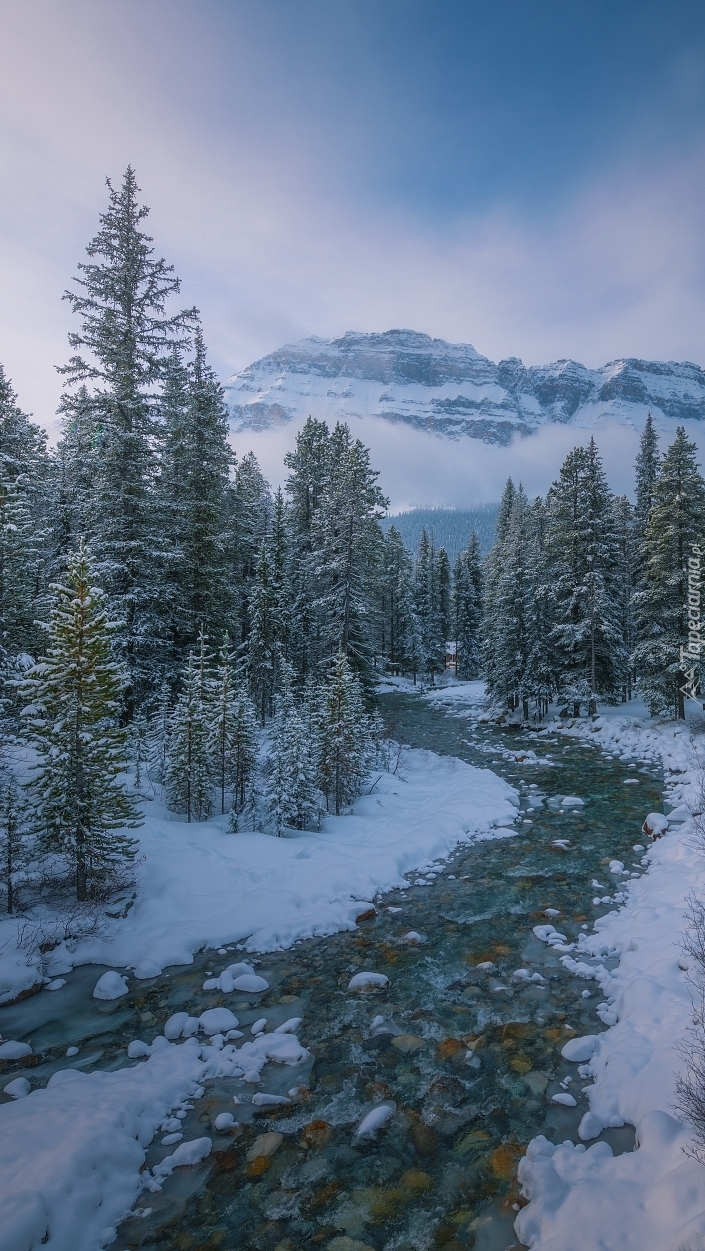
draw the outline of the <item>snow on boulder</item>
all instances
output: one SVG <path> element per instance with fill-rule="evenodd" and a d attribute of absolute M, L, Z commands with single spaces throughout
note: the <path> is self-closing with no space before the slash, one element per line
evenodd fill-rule
<path fill-rule="evenodd" d="M 599 1035 L 587 1035 L 580 1037 L 571 1039 L 562 1047 L 561 1054 L 564 1059 L 573 1062 L 584 1062 L 591 1059 L 599 1043 Z"/>
<path fill-rule="evenodd" d="M 182 1011 L 176 1013 L 169 1017 L 164 1027 L 164 1034 L 167 1039 L 173 1040 L 179 1038 L 182 1034 L 184 1027 L 191 1018 L 187 1012 Z"/>
<path fill-rule="evenodd" d="M 275 1028 L 272 1032 L 278 1034 L 295 1033 L 302 1022 L 302 1018 L 298 1017 L 291 1017 L 281 1025 Z"/>
<path fill-rule="evenodd" d="M 174 1168 L 197 1164 L 207 1157 L 212 1151 L 212 1140 L 208 1137 L 202 1137 L 188 1142 L 182 1142 L 171 1155 L 167 1156 L 158 1164 L 152 1170 L 154 1177 L 161 1178 L 170 1175 Z"/>
<path fill-rule="evenodd" d="M 374 1138 L 392 1116 L 395 1110 L 394 1106 L 387 1104 L 383 1104 L 373 1109 L 365 1115 L 355 1132 L 356 1139 L 369 1139 Z"/>
<path fill-rule="evenodd" d="M 564 808 L 568 808 L 585 806 L 585 801 L 577 796 L 565 796 L 562 801 L 562 805 Z"/>
<path fill-rule="evenodd" d="M 260 993 L 269 989 L 269 983 L 263 978 L 254 974 L 245 974 L 236 978 L 233 983 L 233 988 L 236 990 L 249 993 Z"/>
<path fill-rule="evenodd" d="M 648 836 L 654 838 L 659 838 L 668 830 L 669 822 L 667 818 L 661 813 L 649 813 L 645 818 L 642 827 L 642 832 Z M 638 847 L 639 850 L 644 850 L 644 847 Z"/>
<path fill-rule="evenodd" d="M 252 1105 L 263 1107 L 288 1106 L 292 1103 L 290 1098 L 261 1092 L 257 1092 L 252 1097 Z"/>
<path fill-rule="evenodd" d="M 107 1001 L 116 999 L 128 993 L 128 989 L 125 976 L 119 974 L 115 971 L 111 970 L 102 975 L 99 979 L 93 991 L 93 997 L 97 999 Z"/>
<path fill-rule="evenodd" d="M 224 993 L 231 993 L 236 990 L 258 993 L 269 988 L 267 983 L 264 979 L 257 976 L 253 967 L 245 962 L 237 962 L 226 967 L 218 977 L 209 979 L 202 985 L 204 990 L 219 990 Z"/>
<path fill-rule="evenodd" d="M 577 1101 L 573 1096 L 566 1092 L 559 1092 L 552 1095 L 551 1100 L 553 1103 L 569 1107 L 573 1107 L 577 1106 Z"/>
<path fill-rule="evenodd" d="M 379 973 L 365 971 L 354 975 L 350 981 L 348 987 L 349 990 L 356 990 L 369 987 L 384 988 L 389 985 L 389 980 L 387 976 Z"/>
<path fill-rule="evenodd" d="M 234 1128 L 237 1122 L 232 1113 L 226 1112 L 216 1116 L 214 1124 L 216 1130 L 221 1133 L 230 1131 Z"/>
<path fill-rule="evenodd" d="M 609 862 L 609 872 L 616 875 L 621 875 L 625 872 L 624 863 L 621 861 L 616 859 Z"/>
<path fill-rule="evenodd" d="M 200 1015 L 199 1022 L 201 1027 L 207 1035 L 213 1035 L 227 1031 L 238 1026 L 238 1019 L 229 1009 L 220 1007 L 207 1010 Z"/>
<path fill-rule="evenodd" d="M 23 1098 L 30 1093 L 30 1083 L 25 1077 L 18 1077 L 7 1084 L 4 1088 L 4 1093 L 14 1099 L 18 1099 Z"/>
<path fill-rule="evenodd" d="M 150 1047 L 144 1042 L 140 1040 L 134 1040 L 129 1043 L 127 1050 L 128 1058 L 133 1059 L 142 1058 L 150 1055 Z"/>
<path fill-rule="evenodd" d="M 137 980 L 147 980 L 161 975 L 164 970 L 153 960 L 148 958 L 140 961 L 136 966 L 134 970 L 134 975 Z"/>
<path fill-rule="evenodd" d="M 0 1043 L 0 1060 L 15 1060 L 24 1058 L 32 1053 L 32 1049 L 29 1044 L 12 1040 L 9 1040 L 4 1042 Z"/>

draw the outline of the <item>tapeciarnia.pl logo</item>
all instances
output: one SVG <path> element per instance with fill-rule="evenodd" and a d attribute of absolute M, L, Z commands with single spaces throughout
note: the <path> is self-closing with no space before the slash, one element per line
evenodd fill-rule
<path fill-rule="evenodd" d="M 701 549 L 699 545 L 691 544 L 691 554 L 688 559 L 688 583 L 686 608 L 688 629 L 688 642 L 686 647 L 680 646 L 680 664 L 685 684 L 678 689 L 687 698 L 696 699 L 699 682 L 699 662 L 703 644 L 702 635 L 701 604 Z"/>

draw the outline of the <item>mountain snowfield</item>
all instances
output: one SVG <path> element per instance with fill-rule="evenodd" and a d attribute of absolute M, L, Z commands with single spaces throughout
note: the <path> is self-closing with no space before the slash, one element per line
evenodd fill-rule
<path fill-rule="evenodd" d="M 452 344 L 412 330 L 396 329 L 380 333 L 349 332 L 337 339 L 310 337 L 282 347 L 229 378 L 223 386 L 234 433 L 272 431 L 312 416 L 334 422 L 368 417 L 403 424 L 457 441 L 463 436 L 504 447 L 516 437 L 530 435 L 547 423 L 562 423 L 589 430 L 607 421 L 641 429 L 648 411 L 652 412 L 658 428 L 670 433 L 678 423 L 705 420 L 705 371 L 695 364 L 621 359 L 594 370 L 568 359 L 545 366 L 525 367 L 517 357 L 494 363 L 467 344 Z"/>

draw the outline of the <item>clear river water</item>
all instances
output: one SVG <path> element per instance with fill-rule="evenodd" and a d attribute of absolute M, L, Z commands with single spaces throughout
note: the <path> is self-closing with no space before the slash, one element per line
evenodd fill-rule
<path fill-rule="evenodd" d="M 241 1251 L 326 1251 L 462 1251 L 502 1251 L 515 1246 L 516 1162 L 530 1138 L 540 1132 L 557 1141 L 573 1137 L 587 1104 L 575 1066 L 564 1062 L 559 1051 L 568 1037 L 604 1028 L 595 1014 L 599 989 L 568 974 L 556 954 L 533 936 L 532 926 L 546 922 L 546 909 L 557 909 L 555 923 L 571 940 L 610 905 L 593 906 L 593 878 L 608 883 L 607 860 L 620 859 L 631 872 L 641 873 L 640 829 L 645 813 L 661 809 L 662 776 L 654 764 L 624 764 L 573 738 L 484 725 L 408 693 L 382 695 L 380 705 L 399 741 L 491 768 L 518 788 L 522 800 L 516 836 L 464 846 L 429 874 L 408 874 L 408 885 L 378 900 L 377 915 L 350 932 L 299 943 L 290 951 L 264 955 L 255 962 L 271 988 L 261 996 L 221 996 L 201 990 L 204 976 L 228 963 L 211 950 L 149 982 L 131 983 L 130 994 L 111 1004 L 91 998 L 100 967 L 78 967 L 58 994 L 42 994 L 0 1010 L 0 1032 L 6 1038 L 32 1038 L 32 1060 L 3 1066 L 8 1074 L 26 1073 L 35 1088 L 59 1068 L 114 1069 L 127 1064 L 126 1045 L 132 1038 L 152 1039 L 172 1012 L 225 1005 L 236 1011 L 243 1029 L 263 1015 L 271 1028 L 294 1015 L 304 1019 L 297 1036 L 311 1051 L 311 1061 L 295 1069 L 268 1064 L 261 1089 L 282 1095 L 293 1082 L 305 1088 L 300 1103 L 275 1111 L 245 1102 L 235 1110 L 232 1094 L 249 1097 L 240 1080 L 211 1081 L 182 1122 L 185 1139 L 210 1134 L 214 1152 L 203 1164 L 173 1172 L 161 1192 L 141 1197 L 151 1213 L 124 1221 L 114 1247 L 158 1251 Z M 362 1111 L 382 1101 L 393 1102 L 397 1113 L 377 1139 L 354 1144 L 353 1131 Z M 354 997 L 347 989 L 352 972 L 368 969 L 387 974 L 390 987 Z M 246 1160 L 253 1138 L 269 1131 L 284 1136 L 274 1155 Z M 573 1075 L 574 1109 L 549 1102 L 565 1076 Z M 634 1147 L 631 1126 L 602 1134 L 616 1152 Z M 235 1111 L 241 1125 L 228 1136 L 215 1131 L 215 1116 Z M 560 810 L 550 797 L 571 794 L 586 800 L 578 811 Z M 150 1167 L 169 1152 L 157 1137 L 146 1158 Z M 526 748 L 551 764 L 520 763 L 512 756 Z M 511 976 L 519 967 L 542 974 L 543 982 L 518 981 Z M 425 940 L 417 945 L 399 942 L 412 929 Z M 66 1059 L 67 1046 L 79 1047 L 78 1056 Z"/>

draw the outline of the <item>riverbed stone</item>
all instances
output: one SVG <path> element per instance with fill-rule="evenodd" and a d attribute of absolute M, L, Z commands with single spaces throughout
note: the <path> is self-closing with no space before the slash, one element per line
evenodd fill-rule
<path fill-rule="evenodd" d="M 260 1157 L 270 1157 L 274 1155 L 281 1145 L 283 1141 L 283 1134 L 275 1132 L 269 1132 L 257 1137 L 247 1153 L 247 1161 L 251 1162 Z"/>
<path fill-rule="evenodd" d="M 543 1094 L 545 1091 L 550 1079 L 547 1073 L 537 1070 L 533 1070 L 523 1074 L 522 1079 L 524 1083 L 534 1095 Z"/>
<path fill-rule="evenodd" d="M 327 1251 L 376 1251 L 370 1245 L 351 1238 L 344 1235 L 333 1239 L 327 1243 Z"/>
<path fill-rule="evenodd" d="M 396 1049 L 404 1054 L 412 1053 L 421 1050 L 426 1047 L 427 1043 L 422 1037 L 412 1034 L 402 1034 L 392 1038 L 392 1044 Z"/>

